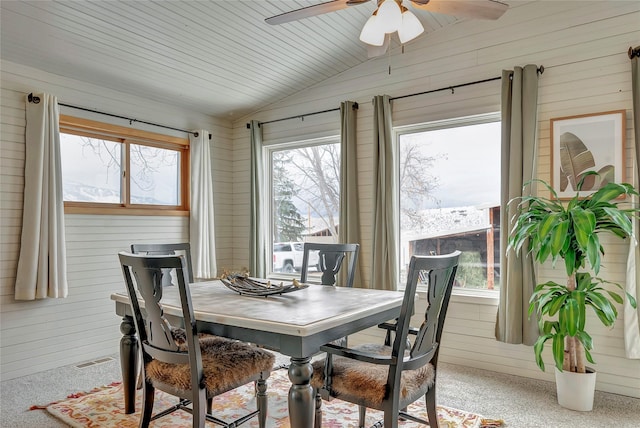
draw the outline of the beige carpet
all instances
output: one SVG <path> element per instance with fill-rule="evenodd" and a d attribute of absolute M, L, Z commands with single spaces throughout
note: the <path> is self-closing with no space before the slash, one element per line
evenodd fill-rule
<path fill-rule="evenodd" d="M 86 393 L 73 394 L 71 398 L 51 404 L 46 407 L 47 411 L 68 425 L 79 428 L 99 427 L 104 428 L 133 428 L 138 426 L 139 412 L 129 415 L 124 415 L 122 388 L 120 384 L 114 384 Z M 270 376 L 268 389 L 269 401 L 269 415 L 267 426 L 271 428 L 290 428 L 287 409 L 287 395 L 290 384 L 285 370 L 277 370 Z M 218 418 L 229 421 L 255 408 L 252 384 L 218 397 L 214 400 L 213 412 Z M 479 415 L 438 405 L 438 412 L 440 427 L 453 428 L 457 427 L 474 428 L 500 426 L 501 421 L 488 420 Z M 358 410 L 357 406 L 337 400 L 323 403 L 323 427 L 357 427 Z M 179 411 L 152 422 L 151 427 L 164 428 L 191 425 L 191 416 L 188 412 Z M 161 392 L 157 391 L 154 408 L 154 414 L 168 407 L 175 402 L 175 398 Z M 426 419 L 425 402 L 421 401 L 409 407 L 409 411 L 417 413 Z M 371 425 L 381 418 L 381 412 L 368 410 L 366 425 Z M 422 426 L 412 422 L 405 422 L 399 424 L 407 428 Z M 244 426 L 257 428 L 257 422 L 255 418 Z M 136 408 L 140 410 L 141 391 L 138 391 Z"/>

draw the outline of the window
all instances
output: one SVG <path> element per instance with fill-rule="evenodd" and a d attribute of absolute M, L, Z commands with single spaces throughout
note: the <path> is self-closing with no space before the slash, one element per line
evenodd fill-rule
<path fill-rule="evenodd" d="M 188 140 L 174 137 L 60 115 L 61 155 L 65 212 L 88 213 L 102 213 L 111 212 L 131 214 L 175 214 L 186 215 L 188 211 Z"/>
<path fill-rule="evenodd" d="M 500 214 L 501 126 L 497 113 L 426 124 L 398 130 L 399 159 L 400 251 L 400 284 L 404 285 L 409 259 L 413 255 L 445 254 L 458 249 L 462 252 L 454 289 L 494 290 L 499 288 L 500 280 L 499 256 L 500 252 Z"/>
<path fill-rule="evenodd" d="M 269 203 L 271 255 L 273 260 L 271 273 L 295 274 L 301 270 L 304 242 L 337 242 L 338 221 L 340 198 L 340 146 L 338 138 L 333 138 L 270 146 L 267 150 L 268 185 L 271 197 Z"/>

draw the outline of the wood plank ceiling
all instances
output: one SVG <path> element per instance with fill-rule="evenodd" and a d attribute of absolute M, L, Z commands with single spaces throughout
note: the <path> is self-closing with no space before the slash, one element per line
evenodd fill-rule
<path fill-rule="evenodd" d="M 366 46 L 358 40 L 360 30 L 375 8 L 375 1 L 323 15 L 276 26 L 265 24 L 264 18 L 317 3 L 322 0 L 247 1 L 243 0 L 193 1 L 3 1 L 1 5 L 1 59 L 161 102 L 178 105 L 218 117 L 241 116 L 255 111 L 368 60 Z M 429 33 L 456 22 L 456 17 L 414 10 Z"/>

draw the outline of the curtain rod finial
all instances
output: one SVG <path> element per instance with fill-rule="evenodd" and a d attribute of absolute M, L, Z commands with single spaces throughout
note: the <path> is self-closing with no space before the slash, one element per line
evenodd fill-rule
<path fill-rule="evenodd" d="M 633 60 L 634 56 L 640 57 L 640 46 L 634 49 L 631 45 L 631 47 L 629 47 L 628 54 L 629 58 Z"/>
<path fill-rule="evenodd" d="M 540 65 L 540 67 L 538 67 L 538 72 L 539 74 L 543 74 L 545 69 L 543 65 Z"/>

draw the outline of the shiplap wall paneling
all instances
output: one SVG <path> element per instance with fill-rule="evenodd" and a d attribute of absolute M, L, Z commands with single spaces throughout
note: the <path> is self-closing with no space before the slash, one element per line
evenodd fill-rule
<path fill-rule="evenodd" d="M 117 252 L 128 251 L 132 242 L 181 242 L 189 240 L 189 217 L 143 216 L 65 215 L 69 290 L 69 298 L 22 302 L 13 299 L 16 270 L 19 255 L 24 181 L 24 157 L 25 97 L 27 93 L 42 91 L 55 94 L 61 102 L 81 106 L 91 106 L 100 111 L 111 112 L 185 129 L 207 129 L 212 133 L 216 226 L 217 266 L 232 265 L 234 236 L 230 232 L 233 214 L 228 202 L 232 197 L 233 174 L 230 125 L 196 113 L 178 110 L 101 88 L 77 82 L 18 65 L 3 63 L 1 107 L 0 200 L 0 264 L 0 325 L 2 340 L 0 347 L 0 375 L 4 380 L 64 365 L 81 362 L 117 353 L 121 334 L 119 330 L 120 320 L 115 314 L 110 293 L 125 291 Z M 111 121 L 105 116 L 62 107 L 65 113 L 107 122 Z M 147 130 L 158 132 L 155 127 L 142 127 Z"/>
<path fill-rule="evenodd" d="M 539 80 L 538 143 L 538 177 L 550 179 L 549 122 L 550 118 L 621 109 L 631 110 L 631 85 L 630 66 L 626 51 L 640 40 L 640 2 L 582 2 L 558 1 L 515 4 L 498 22 L 478 21 L 458 23 L 445 31 L 432 33 L 407 45 L 402 55 L 397 48 L 389 55 L 353 68 L 253 115 L 252 120 L 270 120 L 306 112 L 331 108 L 348 99 L 358 102 L 358 153 L 360 177 L 360 192 L 363 260 L 369 271 L 371 252 L 372 139 L 371 99 L 376 95 L 387 94 L 393 97 L 499 76 L 503 70 L 528 64 L 544 65 L 546 70 Z M 531 347 L 499 343 L 494 340 L 496 300 L 474 302 L 453 296 L 445 329 L 441 353 L 442 361 L 553 381 L 553 371 L 538 371 Z M 394 127 L 500 110 L 500 81 L 455 90 L 396 100 L 392 105 Z M 640 397 L 640 361 L 623 358 L 622 325 L 619 321 L 613 330 L 601 329 L 591 315 L 588 322 L 593 325 L 598 376 L 597 389 Z M 625 281 L 625 244 L 607 242 L 607 253 L 614 259 L 601 274 L 610 280 Z M 240 123 L 234 123 L 234 163 L 246 163 L 248 159 L 248 135 Z M 563 273 L 546 264 L 539 269 L 539 280 L 564 281 Z M 234 206 L 240 209 L 248 207 L 248 186 L 235 186 Z M 633 153 L 631 135 L 634 124 L 627 120 L 627 155 Z M 291 129 L 291 138 L 304 137 L 306 129 L 303 123 Z M 236 217 L 233 230 L 248 229 L 242 217 Z M 364 339 L 375 339 L 378 333 L 371 329 L 362 333 Z M 544 355 L 548 366 L 554 367 L 548 349 Z M 327 124 L 327 129 L 335 129 L 335 124 Z"/>
<path fill-rule="evenodd" d="M 117 91 L 79 82 L 22 65 L 4 61 L 2 70 L 3 88 L 10 88 L 25 94 L 42 91 L 56 95 L 59 102 L 166 125 L 181 129 L 190 130 L 207 129 L 212 135 L 213 176 L 214 180 L 216 228 L 216 239 L 218 266 L 230 266 L 233 262 L 233 253 L 234 239 L 231 230 L 233 214 L 228 203 L 233 197 L 232 188 L 233 173 L 231 141 L 233 130 L 230 123 L 198 113 L 161 104 L 121 93 Z M 98 121 L 112 122 L 123 127 L 131 124 L 127 121 L 109 118 L 105 116 L 61 106 L 61 113 Z M 136 122 L 134 127 L 153 132 L 161 132 L 181 137 L 185 134 Z M 14 101 L 24 117 L 23 99 L 19 98 Z"/>
<path fill-rule="evenodd" d="M 13 290 L 12 286 L 15 275 L 18 256 L 18 246 L 20 239 L 20 230 L 22 222 L 22 194 L 24 186 L 24 145 L 21 140 L 23 139 L 25 117 L 23 103 L 11 96 L 12 92 L 3 88 L 0 92 L 1 107 L 0 128 L 0 295 L 4 295 Z"/>

